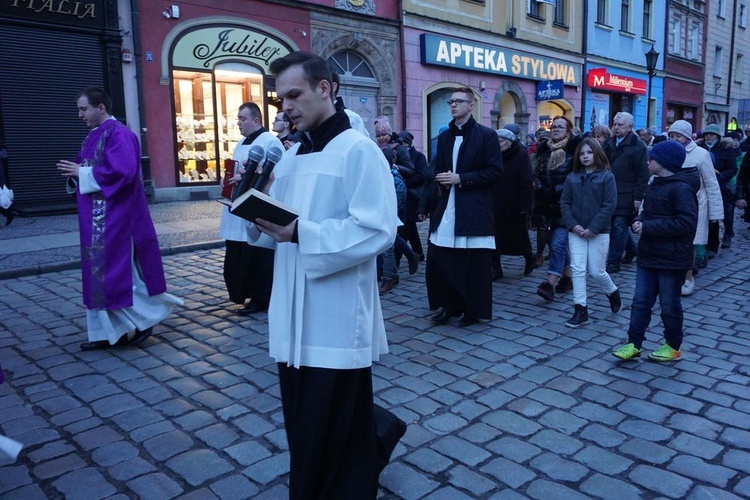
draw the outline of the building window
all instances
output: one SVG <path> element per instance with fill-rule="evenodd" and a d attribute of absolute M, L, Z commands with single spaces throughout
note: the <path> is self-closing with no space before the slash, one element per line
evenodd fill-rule
<path fill-rule="evenodd" d="M 630 0 L 621 0 L 621 22 L 620 31 L 630 33 Z"/>
<path fill-rule="evenodd" d="M 744 64 L 744 58 L 742 54 L 736 54 L 735 67 L 733 68 L 734 74 L 734 83 L 742 83 L 742 78 L 744 70 L 743 66 Z"/>
<path fill-rule="evenodd" d="M 727 17 L 726 16 L 726 0 L 718 0 L 718 6 L 717 13 L 718 17 L 723 18 Z"/>
<path fill-rule="evenodd" d="M 643 19 L 643 37 L 648 39 L 652 39 L 652 22 L 651 24 L 653 0 L 644 0 Z"/>
<path fill-rule="evenodd" d="M 738 17 L 739 27 L 744 28 L 746 28 L 747 24 L 747 8 L 746 4 L 742 3 L 739 6 L 739 12 Z"/>
<path fill-rule="evenodd" d="M 596 7 L 597 5 L 596 20 L 597 23 L 603 25 L 608 25 L 607 12 L 607 0 L 597 0 Z"/>
<path fill-rule="evenodd" d="M 351 51 L 339 52 L 331 56 L 328 60 L 329 65 L 339 74 L 346 77 L 357 77 L 371 79 L 375 78 L 374 72 L 363 58 Z"/>
<path fill-rule="evenodd" d="M 541 11 L 540 2 L 537 0 L 527 0 L 527 15 L 534 18 L 542 20 L 544 19 Z"/>
<path fill-rule="evenodd" d="M 722 68 L 723 48 L 717 46 L 715 49 L 715 55 L 713 72 L 713 76 L 720 78 L 722 77 Z"/>
<path fill-rule="evenodd" d="M 216 184 L 221 173 L 220 169 L 223 165 L 223 160 L 232 158 L 234 144 L 241 138 L 237 124 L 237 114 L 240 104 L 249 101 L 255 102 L 264 110 L 263 77 L 248 65 L 246 72 L 216 69 L 212 72 L 206 72 L 175 70 L 172 72 L 175 113 L 175 127 L 177 139 L 177 171 L 178 185 L 201 183 Z"/>
<path fill-rule="evenodd" d="M 683 56 L 683 50 L 682 39 L 683 35 L 682 30 L 682 22 L 680 18 L 676 18 L 673 22 L 673 27 L 670 34 L 671 39 L 672 53 L 679 56 Z"/>
<path fill-rule="evenodd" d="M 557 0 L 555 4 L 555 11 L 554 24 L 567 27 L 566 16 L 567 3 L 566 0 Z"/>
<path fill-rule="evenodd" d="M 690 30 L 689 49 L 687 57 L 692 60 L 697 61 L 701 61 L 702 57 L 702 52 L 701 50 L 702 46 L 701 42 L 702 38 L 702 24 L 698 21 L 693 21 L 690 26 Z"/>

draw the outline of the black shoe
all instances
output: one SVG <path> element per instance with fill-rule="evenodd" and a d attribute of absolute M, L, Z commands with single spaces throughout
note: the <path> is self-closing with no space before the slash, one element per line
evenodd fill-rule
<path fill-rule="evenodd" d="M 478 323 L 478 319 L 473 317 L 466 314 L 464 314 L 462 318 L 460 320 L 458 324 L 459 327 L 465 327 Z"/>
<path fill-rule="evenodd" d="M 619 263 L 615 261 L 608 261 L 606 267 L 606 271 L 608 274 L 619 273 L 621 270 L 620 263 Z"/>
<path fill-rule="evenodd" d="M 566 322 L 566 325 L 574 328 L 582 325 L 588 323 L 588 314 L 587 307 L 579 304 L 575 304 L 575 309 L 574 314 L 572 318 Z"/>
<path fill-rule="evenodd" d="M 425 261 L 425 257 L 423 253 L 418 254 L 419 256 L 419 262 L 423 262 Z"/>
<path fill-rule="evenodd" d="M 707 260 L 706 256 L 702 256 L 700 257 L 696 256 L 695 260 L 695 264 L 696 268 L 701 269 L 706 268 L 707 266 Z"/>
<path fill-rule="evenodd" d="M 440 312 L 430 317 L 431 321 L 436 324 L 445 324 L 453 317 L 459 316 L 461 314 L 457 312 L 452 312 L 445 309 L 442 309 Z"/>
<path fill-rule="evenodd" d="M 152 335 L 153 327 L 150 327 L 142 331 L 137 329 L 134 336 L 129 343 L 130 345 L 137 346 L 142 343 Z"/>
<path fill-rule="evenodd" d="M 536 266 L 535 267 L 535 262 L 533 256 L 529 255 L 529 256 L 525 257 L 525 265 L 523 273 L 524 276 L 528 276 L 532 273 Z"/>
<path fill-rule="evenodd" d="M 89 351 L 106 349 L 110 347 L 126 347 L 129 343 L 127 336 L 127 334 L 121 336 L 115 344 L 110 344 L 109 341 L 104 340 L 100 341 L 85 342 L 80 345 L 80 349 L 83 351 Z"/>
<path fill-rule="evenodd" d="M 546 280 L 541 283 L 536 292 L 538 295 L 548 302 L 552 302 L 554 300 L 555 290 L 553 286 Z"/>
<path fill-rule="evenodd" d="M 731 248 L 731 237 L 724 236 L 722 240 L 721 247 L 723 249 L 727 249 Z"/>
<path fill-rule="evenodd" d="M 611 310 L 613 313 L 617 313 L 621 311 L 622 307 L 622 303 L 620 293 L 618 288 L 611 294 L 607 296 L 608 298 Z"/>
<path fill-rule="evenodd" d="M 636 257 L 636 253 L 626 251 L 622 260 L 622 264 L 631 264 L 635 258 Z"/>
<path fill-rule="evenodd" d="M 717 252 L 711 250 L 707 250 L 705 254 L 706 258 L 709 259 L 713 259 L 717 254 Z"/>
<path fill-rule="evenodd" d="M 236 315 L 237 314 L 241 316 L 245 316 L 253 314 L 267 310 L 267 305 L 262 305 L 256 302 L 251 300 L 249 303 L 242 308 L 236 311 Z"/>
<path fill-rule="evenodd" d="M 411 257 L 407 257 L 408 263 L 408 271 L 410 275 L 412 275 L 416 273 L 419 267 L 419 261 L 420 263 L 419 255 L 415 253 L 411 253 Z"/>
<path fill-rule="evenodd" d="M 568 291 L 572 290 L 573 286 L 571 278 L 566 276 L 562 276 L 555 287 L 555 292 L 559 294 L 568 292 Z"/>
<path fill-rule="evenodd" d="M 9 226 L 11 224 L 15 217 L 15 212 L 11 210 L 6 216 L 6 221 L 5 226 Z"/>

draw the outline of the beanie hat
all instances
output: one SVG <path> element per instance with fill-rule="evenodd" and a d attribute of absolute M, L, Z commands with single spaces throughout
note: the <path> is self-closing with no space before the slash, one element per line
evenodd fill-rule
<path fill-rule="evenodd" d="M 400 132 L 399 136 L 402 141 L 406 144 L 410 146 L 413 142 L 414 136 L 409 131 L 403 130 L 405 131 Z"/>
<path fill-rule="evenodd" d="M 521 129 L 519 125 L 515 123 L 511 123 L 504 126 L 504 129 L 511 131 L 514 135 L 519 136 L 520 136 L 521 132 Z"/>
<path fill-rule="evenodd" d="M 677 174 L 681 169 L 686 157 L 686 150 L 678 141 L 668 140 L 659 143 L 652 147 L 649 153 L 649 157 L 657 162 L 663 167 L 672 172 Z"/>
<path fill-rule="evenodd" d="M 710 124 L 703 130 L 703 134 L 709 133 L 714 134 L 721 138 L 723 134 L 721 128 L 716 124 Z"/>
<path fill-rule="evenodd" d="M 668 130 L 669 133 L 676 133 L 682 135 L 687 138 L 692 139 L 692 125 L 688 122 L 684 120 L 676 120 Z"/>
<path fill-rule="evenodd" d="M 511 131 L 504 128 L 505 129 L 499 129 L 496 131 L 498 138 L 502 138 L 507 140 L 511 142 L 514 142 L 517 138 L 515 134 Z"/>

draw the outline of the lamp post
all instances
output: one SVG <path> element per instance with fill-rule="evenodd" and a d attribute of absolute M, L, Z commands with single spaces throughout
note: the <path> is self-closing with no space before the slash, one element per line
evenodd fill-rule
<path fill-rule="evenodd" d="M 656 73 L 656 66 L 660 54 L 654 50 L 653 45 L 649 51 L 645 53 L 648 76 L 647 103 L 647 126 L 650 127 L 651 113 L 651 94 L 653 77 Z"/>

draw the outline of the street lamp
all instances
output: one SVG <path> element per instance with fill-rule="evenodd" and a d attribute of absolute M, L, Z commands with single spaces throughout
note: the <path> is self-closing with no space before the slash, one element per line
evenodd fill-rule
<path fill-rule="evenodd" d="M 648 76 L 647 103 L 647 124 L 650 128 L 651 112 L 651 94 L 653 77 L 656 73 L 656 66 L 660 54 L 654 50 L 653 45 L 649 51 L 645 53 Z"/>

